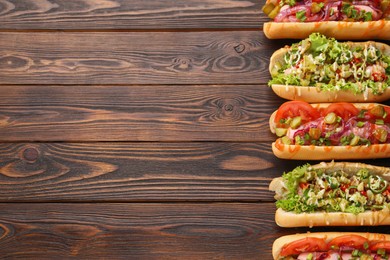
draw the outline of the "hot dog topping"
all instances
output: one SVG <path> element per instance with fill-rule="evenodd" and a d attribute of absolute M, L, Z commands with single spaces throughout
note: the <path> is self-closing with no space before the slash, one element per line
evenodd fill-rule
<path fill-rule="evenodd" d="M 366 43 L 359 46 L 352 47 L 344 42 L 339 42 L 333 38 L 328 38 L 318 33 L 313 33 L 306 39 L 292 45 L 284 56 L 282 62 L 277 62 L 271 70 L 272 79 L 269 81 L 269 85 L 278 84 L 285 85 L 308 86 L 313 86 L 325 91 L 349 90 L 356 94 L 362 94 L 367 96 L 367 90 L 371 89 L 374 94 L 378 95 L 383 93 L 390 85 L 390 56 L 383 53 L 371 43 L 371 44 Z"/>
<path fill-rule="evenodd" d="M 364 237 L 356 234 L 340 235 L 329 241 L 326 241 L 325 238 L 309 237 L 296 240 L 284 245 L 281 250 L 279 259 L 287 260 L 287 259 L 310 260 L 321 260 L 330 259 L 341 260 L 361 259 L 370 260 L 389 259 L 390 247 L 390 243 L 387 241 L 370 241 Z"/>
<path fill-rule="evenodd" d="M 345 212 L 357 214 L 370 210 L 374 211 L 386 209 L 390 210 L 390 186 L 387 180 L 379 176 L 372 173 L 368 169 L 364 168 L 358 170 L 352 174 L 343 170 L 329 171 L 325 169 L 314 169 L 308 164 L 296 168 L 290 172 L 284 173 L 282 178 L 286 189 L 284 192 L 275 196 L 277 200 L 276 206 L 284 210 L 297 213 L 322 211 L 331 212 Z"/>
<path fill-rule="evenodd" d="M 390 143 L 390 108 L 379 104 L 375 104 L 370 106 L 365 109 L 359 109 L 350 103 L 334 103 L 323 109 L 317 109 L 302 101 L 291 101 L 285 103 L 279 108 L 275 118 L 275 132 L 281 139 L 284 144 L 300 145 L 333 146 L 339 146 L 352 145 L 350 146 Z M 318 116 L 307 117 L 303 118 L 304 114 L 314 114 L 314 110 Z M 306 106 L 298 106 L 303 103 Z"/>
<path fill-rule="evenodd" d="M 319 1 L 313 0 L 268 0 L 266 4 L 263 7 L 262 11 L 276 22 L 306 22 L 329 21 L 370 21 L 389 18 L 389 0 L 376 1 L 356 0 L 342 0 L 344 1 L 334 0 Z"/>

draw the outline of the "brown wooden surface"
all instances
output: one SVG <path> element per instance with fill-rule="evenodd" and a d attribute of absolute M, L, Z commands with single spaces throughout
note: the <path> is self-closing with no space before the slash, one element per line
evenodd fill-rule
<path fill-rule="evenodd" d="M 23 32 L 5 32 L 1 33 L 0 49 L 2 54 L 0 58 L 2 84 L 133 84 L 258 84 L 267 82 L 269 57 L 274 50 L 282 45 L 281 40 L 277 44 L 267 40 L 259 30 L 252 31 L 160 32 L 38 32 L 31 34 Z"/>
<path fill-rule="evenodd" d="M 0 1 L 0 256 L 8 259 L 271 259 L 270 250 L 273 240 L 281 235 L 308 231 L 308 228 L 292 229 L 279 228 L 274 221 L 274 198 L 267 188 L 271 179 L 305 162 L 278 160 L 271 152 L 272 136 L 268 128 L 269 115 L 284 101 L 274 95 L 267 85 L 269 59 L 273 51 L 291 41 L 266 39 L 261 29 L 266 19 L 261 10 L 264 0 L 163 1 L 85 0 L 6 1 Z M 311 229 L 315 231 L 355 230 L 390 233 L 389 227 L 335 228 Z M 388 159 L 365 161 L 373 164 L 390 166 Z"/>
<path fill-rule="evenodd" d="M 161 0 L 133 0 L 129 1 L 123 0 L 69 0 L 65 1 L 57 0 L 45 1 L 23 0 L 15 1 L 10 0 L 1 2 L 2 13 L 0 19 L 0 29 L 16 29 L 20 30 L 31 29 L 37 30 L 58 29 L 76 30 L 85 29 L 99 30 L 104 29 L 179 29 L 184 28 L 203 29 L 260 28 L 266 19 L 260 10 L 265 0 L 189 0 L 183 1 Z"/>
<path fill-rule="evenodd" d="M 228 143 L 222 142 L 212 143 L 208 142 L 192 143 L 127 143 L 27 143 L 17 144 L 7 143 L 0 145 L 0 162 L 2 173 L 2 180 L 0 184 L 0 201 L 85 201 L 220 201 L 273 201 L 273 195 L 268 190 L 269 181 L 272 174 L 271 170 L 277 163 L 268 145 L 260 143 Z"/>

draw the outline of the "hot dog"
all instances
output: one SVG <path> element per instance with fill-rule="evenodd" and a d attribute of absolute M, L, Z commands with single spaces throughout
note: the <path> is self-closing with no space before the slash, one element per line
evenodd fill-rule
<path fill-rule="evenodd" d="M 390 168 L 375 166 L 361 163 L 343 162 L 332 162 L 328 163 L 323 162 L 315 165 L 306 164 L 298 167 L 289 172 L 284 173 L 282 177 L 275 178 L 271 181 L 269 189 L 275 192 L 276 205 L 277 209 L 275 216 L 275 220 L 278 225 L 283 227 L 318 226 L 367 226 L 390 225 Z"/>
<path fill-rule="evenodd" d="M 355 232 L 319 232 L 315 233 L 307 233 L 282 236 L 274 241 L 272 249 L 272 254 L 274 259 L 293 259 L 314 260 L 319 259 L 323 260 L 328 259 L 385 259 L 389 259 L 390 249 L 390 235 L 386 234 Z"/>
<path fill-rule="evenodd" d="M 390 24 L 389 17 L 390 15 L 389 0 L 377 0 L 373 1 L 359 0 L 327 0 L 323 1 L 309 0 L 267 0 L 262 9 L 265 14 L 274 21 L 264 23 L 263 29 L 266 36 L 271 39 L 286 38 L 302 39 L 307 37 L 313 32 L 319 32 L 331 37 L 339 39 L 390 39 Z"/>
<path fill-rule="evenodd" d="M 373 103 L 327 103 L 311 104 L 301 101 L 289 101 L 282 104 L 277 111 L 272 114 L 269 121 L 271 132 L 276 134 L 279 138 L 272 144 L 273 153 L 279 158 L 287 159 L 308 160 L 332 160 L 355 159 L 385 158 L 390 157 L 390 107 L 381 104 Z"/>
<path fill-rule="evenodd" d="M 381 102 L 390 98 L 390 46 L 386 44 L 372 41 L 364 42 L 339 42 L 333 38 L 328 38 L 318 33 L 313 33 L 307 38 L 299 42 L 278 50 L 271 55 L 269 68 L 272 78 L 269 83 L 275 93 L 280 97 L 291 100 L 301 100 L 309 102 Z"/>

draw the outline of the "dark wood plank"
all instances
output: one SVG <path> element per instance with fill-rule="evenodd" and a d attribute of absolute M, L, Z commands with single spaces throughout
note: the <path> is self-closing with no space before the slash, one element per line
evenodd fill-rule
<path fill-rule="evenodd" d="M 282 235 L 308 231 L 304 228 L 294 229 L 284 229 L 277 227 L 274 221 L 274 204 L 156 204 L 8 204 L 0 204 L 0 229 L 1 233 L 0 242 L 0 252 L 3 258 L 40 259 L 51 259 L 55 258 L 68 259 L 201 259 L 261 259 L 271 259 L 271 249 L 273 241 Z M 386 227 L 361 227 L 357 228 L 317 228 L 310 231 L 366 231 L 386 233 L 390 233 L 390 229 Z"/>
<path fill-rule="evenodd" d="M 0 17 L 0 29 L 92 29 L 96 30 L 107 29 L 170 29 L 193 28 L 260 28 L 263 21 L 267 20 L 260 10 L 265 0 L 215 0 L 211 1 L 197 0 L 176 1 L 164 0 L 133 0 L 129 1 L 123 0 L 71 0 L 63 1 L 59 0 L 43 1 L 23 0 L 21 1 L 3 1 L 0 5 L 1 12 Z"/>
<path fill-rule="evenodd" d="M 41 202 L 45 201 L 199 201 L 273 201 L 273 195 L 268 190 L 270 177 L 275 176 L 277 164 L 268 144 L 208 142 L 198 143 L 19 143 L 15 144 L 7 143 L 0 144 L 0 202 L 21 201 Z M 283 168 L 279 165 L 278 170 Z"/>
<path fill-rule="evenodd" d="M 274 138 L 269 129 L 268 120 L 269 116 L 275 109 L 275 104 L 281 103 L 281 99 L 277 98 L 269 87 L 265 85 L 230 85 L 206 86 L 200 85 L 124 86 L 53 86 L 41 85 L 37 86 L 3 85 L 0 89 L 0 140 L 5 142 L 16 141 L 208 141 L 270 141 Z"/>
<path fill-rule="evenodd" d="M 277 234 L 272 219 L 272 207 L 261 207 L 255 204 L 73 204 L 0 204 L 0 230 L 2 235 L 0 239 L 0 252 L 3 258 L 40 259 L 60 258 L 71 259 L 205 259 L 257 259 L 260 254 L 270 260 L 270 245 Z"/>
<path fill-rule="evenodd" d="M 250 84 L 266 83 L 269 77 L 268 66 L 269 58 L 274 50 L 284 44 L 282 41 L 269 41 L 260 31 L 213 31 L 209 32 L 118 32 L 114 33 L 78 32 L 33 33 L 19 32 L 0 32 L 0 72 L 1 84 L 237 84 L 241 83 Z"/>

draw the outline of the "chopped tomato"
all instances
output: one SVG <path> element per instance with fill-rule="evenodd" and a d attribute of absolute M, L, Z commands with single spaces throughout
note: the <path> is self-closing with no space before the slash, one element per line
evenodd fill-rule
<path fill-rule="evenodd" d="M 342 184 L 340 187 L 341 190 L 345 192 L 346 190 L 350 185 L 346 184 Z"/>
<path fill-rule="evenodd" d="M 284 246 L 283 247 L 281 251 L 280 256 L 286 256 L 297 255 L 303 252 L 318 252 L 325 251 L 327 250 L 327 246 L 325 240 L 321 238 L 309 237 L 305 237 L 307 238 L 300 239 L 292 242 Z"/>
<path fill-rule="evenodd" d="M 384 122 L 389 123 L 390 123 L 390 107 L 386 106 L 384 106 L 385 112 L 384 118 Z"/>
<path fill-rule="evenodd" d="M 337 103 L 333 103 L 323 110 L 323 116 L 325 116 L 328 114 L 332 112 L 339 116 L 344 120 L 348 120 L 350 118 L 359 114 L 359 109 L 356 108 L 353 104 L 344 102 L 341 102 Z"/>
<path fill-rule="evenodd" d="M 344 247 L 352 247 L 356 249 L 364 249 L 364 245 L 367 245 L 368 243 L 368 239 L 358 235 L 354 235 L 352 234 L 350 235 L 345 235 L 337 237 L 333 239 L 328 243 L 329 249 L 339 248 Z"/>
<path fill-rule="evenodd" d="M 352 61 L 350 62 L 352 66 L 352 64 L 357 64 L 362 63 L 362 59 L 361 58 L 353 57 Z"/>
<path fill-rule="evenodd" d="M 387 78 L 386 74 L 383 72 L 374 72 L 373 74 L 372 72 L 372 77 L 373 77 L 375 82 L 381 81 L 385 81 Z"/>
<path fill-rule="evenodd" d="M 385 250 L 387 254 L 388 253 L 390 252 L 390 241 L 382 241 L 371 245 L 370 248 L 371 251 L 374 251 L 374 253 L 379 249 Z"/>
<path fill-rule="evenodd" d="M 276 114 L 275 119 L 275 124 L 279 124 L 282 119 L 294 118 L 295 117 L 300 116 L 302 120 L 302 124 L 316 119 L 320 116 L 319 112 L 308 103 L 307 102 L 299 101 L 289 101 L 284 103 L 279 107 L 279 108 Z"/>
<path fill-rule="evenodd" d="M 301 182 L 300 181 L 299 186 L 302 190 L 306 189 L 309 185 L 307 182 Z"/>

